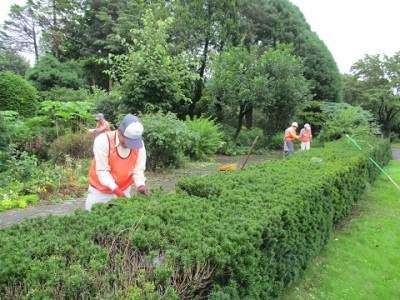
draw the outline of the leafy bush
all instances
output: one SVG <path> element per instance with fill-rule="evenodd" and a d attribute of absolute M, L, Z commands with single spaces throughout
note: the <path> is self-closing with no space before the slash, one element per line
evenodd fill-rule
<path fill-rule="evenodd" d="M 321 107 L 328 117 L 318 136 L 319 140 L 322 142 L 332 141 L 337 140 L 346 135 L 357 136 L 372 135 L 372 129 L 369 124 L 373 118 L 370 112 L 364 110 L 360 107 L 355 107 L 345 103 L 326 103 Z"/>
<path fill-rule="evenodd" d="M 202 118 L 196 118 L 192 120 L 188 117 L 186 119 L 186 123 L 190 131 L 192 131 L 194 137 L 196 137 L 192 142 L 190 148 L 187 152 L 190 158 L 194 160 L 203 159 L 207 157 L 207 155 L 211 155 L 215 154 L 220 146 L 221 146 L 223 133 L 221 130 L 222 125 L 216 124 L 213 120 Z"/>
<path fill-rule="evenodd" d="M 55 87 L 47 91 L 41 91 L 40 94 L 43 100 L 51 101 L 68 102 L 76 102 L 80 101 L 83 102 L 88 101 L 92 101 L 92 99 L 93 95 L 91 94 L 89 89 L 75 89 L 64 87 Z"/>
<path fill-rule="evenodd" d="M 84 133 L 76 133 L 63 136 L 55 140 L 51 145 L 49 152 L 49 156 L 54 162 L 64 164 L 66 161 L 66 157 L 70 157 L 76 159 L 90 158 L 93 157 L 93 148 L 94 136 Z"/>
<path fill-rule="evenodd" d="M 252 129 L 243 128 L 240 132 L 236 140 L 236 142 L 237 146 L 242 147 L 249 149 L 253 142 L 258 135 L 259 139 L 257 143 L 254 148 L 255 151 L 259 150 L 265 147 L 265 138 L 263 130 L 260 128 L 250 128 Z"/>
<path fill-rule="evenodd" d="M 36 126 L 29 129 L 36 135 L 30 136 L 30 137 L 20 141 L 17 148 L 25 150 L 31 155 L 35 155 L 35 156 L 42 161 L 49 159 L 49 150 L 52 142 L 56 137 L 56 132 L 55 128 L 49 128 Z"/>
<path fill-rule="evenodd" d="M 1 113 L 0 114 L 0 132 L 2 133 L 0 136 L 0 151 L 4 151 L 10 143 L 11 141 L 11 137 L 8 130 L 7 130 L 9 126 L 7 124 L 5 119 Z"/>
<path fill-rule="evenodd" d="M 36 88 L 40 91 L 45 91 L 57 87 L 64 87 L 77 90 L 86 84 L 83 73 L 83 71 L 75 61 L 70 61 L 63 63 L 59 61 L 55 57 L 50 54 L 43 55 L 36 64 L 26 72 L 26 78 L 33 83 Z"/>
<path fill-rule="evenodd" d="M 47 178 L 47 174 L 44 174 L 43 169 L 40 167 L 39 162 L 35 155 L 30 155 L 25 151 L 21 151 L 14 149 L 12 149 L 6 158 L 2 165 L 2 171 L 0 174 L 0 192 L 3 196 L 3 200 L 7 200 L 14 201 L 13 207 L 21 207 L 20 203 L 15 205 L 15 201 L 19 201 L 24 195 L 35 194 L 41 189 L 39 188 L 48 182 Z M 30 200 L 22 199 L 25 204 L 31 203 Z"/>
<path fill-rule="evenodd" d="M 269 138 L 267 143 L 267 147 L 270 149 L 282 149 L 283 151 L 284 137 L 284 132 L 277 134 Z"/>
<path fill-rule="evenodd" d="M 167 168 L 177 168 L 184 162 L 184 152 L 191 148 L 191 146 L 196 137 L 195 133 L 191 132 L 186 123 L 177 119 L 176 115 L 169 113 L 164 114 L 160 112 L 157 113 L 145 115 L 140 118 L 144 125 L 144 132 L 143 136 L 146 148 L 148 158 L 147 161 L 147 169 L 156 170 Z"/>
<path fill-rule="evenodd" d="M 242 128 L 239 134 L 235 140 L 233 139 L 235 131 L 233 127 L 224 125 L 224 130 L 225 134 L 224 141 L 217 153 L 228 155 L 243 155 L 247 154 L 255 139 L 258 135 L 259 138 L 253 149 L 252 153 L 257 154 L 261 154 L 265 152 L 265 148 L 266 144 L 265 136 L 263 130 L 259 128 L 251 128 L 253 129 Z"/>
<path fill-rule="evenodd" d="M 110 124 L 110 126 L 116 128 L 118 123 L 118 108 L 121 102 L 119 92 L 115 90 L 109 93 L 104 91 L 96 90 L 95 93 L 95 99 L 96 99 L 94 103 L 95 107 L 92 111 L 96 114 L 100 112 L 104 114 L 105 118 Z"/>
<path fill-rule="evenodd" d="M 29 61 L 24 57 L 17 51 L 12 49 L 0 49 L 0 71 L 5 71 L 7 70 L 19 75 L 24 76 L 26 72 L 30 67 Z"/>
<path fill-rule="evenodd" d="M 38 103 L 39 97 L 37 92 L 35 88 L 28 82 L 20 76 L 8 71 L 0 72 L 0 110 L 5 111 L 5 110 L 14 111 L 18 112 L 21 116 L 27 117 L 34 116 L 38 107 Z"/>
<path fill-rule="evenodd" d="M 93 108 L 93 103 L 89 102 L 74 102 L 44 101 L 40 105 L 40 109 L 38 112 L 38 116 L 27 120 L 27 125 L 31 127 L 38 127 L 55 128 L 56 136 L 59 137 L 67 133 L 81 131 L 80 125 L 83 123 L 86 124 L 89 120 L 93 122 L 95 121 L 93 115 L 89 111 Z"/>

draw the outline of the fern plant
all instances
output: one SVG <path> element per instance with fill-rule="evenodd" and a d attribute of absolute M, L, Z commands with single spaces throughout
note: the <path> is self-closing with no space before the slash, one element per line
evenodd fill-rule
<path fill-rule="evenodd" d="M 212 155 L 216 153 L 222 142 L 223 133 L 221 129 L 221 125 L 216 123 L 209 118 L 198 118 L 190 119 L 187 115 L 186 119 L 186 123 L 190 131 L 193 133 L 194 139 L 191 144 L 191 146 L 187 154 L 192 160 L 198 160 L 206 158 L 208 155 Z"/>

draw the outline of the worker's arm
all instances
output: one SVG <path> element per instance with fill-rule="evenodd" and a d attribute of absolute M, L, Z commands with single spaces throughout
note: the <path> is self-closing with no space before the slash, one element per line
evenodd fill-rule
<path fill-rule="evenodd" d="M 145 179 L 144 173 L 146 166 L 146 151 L 145 146 L 143 143 L 143 147 L 139 149 L 138 154 L 138 159 L 133 171 L 133 176 L 134 182 L 137 188 L 138 187 L 144 185 L 145 185 L 146 177 Z"/>
<path fill-rule="evenodd" d="M 112 191 L 119 187 L 116 185 L 115 181 L 110 172 L 111 168 L 109 165 L 109 142 L 106 134 L 100 134 L 95 140 L 93 150 L 94 154 L 94 158 L 96 162 L 96 173 L 101 184 L 111 189 Z"/>

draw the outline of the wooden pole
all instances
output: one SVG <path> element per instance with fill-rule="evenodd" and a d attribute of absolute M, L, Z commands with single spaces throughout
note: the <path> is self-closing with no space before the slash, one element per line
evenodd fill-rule
<path fill-rule="evenodd" d="M 256 136 L 256 137 L 252 144 L 251 148 L 250 148 L 245 160 L 241 168 L 241 170 L 243 170 L 249 158 L 249 156 L 250 156 L 253 149 L 259 138 L 259 136 Z"/>

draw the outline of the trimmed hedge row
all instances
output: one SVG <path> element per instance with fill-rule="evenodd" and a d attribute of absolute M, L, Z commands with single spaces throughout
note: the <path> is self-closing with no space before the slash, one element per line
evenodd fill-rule
<path fill-rule="evenodd" d="M 112 205 L 97 205 L 90 213 L 79 209 L 73 216 L 36 218 L 0 231 L 0 298 L 5 299 L 224 299 L 269 299 L 278 298 L 283 288 L 297 278 L 312 257 L 316 255 L 325 244 L 335 223 L 348 214 L 359 196 L 377 176 L 379 171 L 370 161 L 369 156 L 382 166 L 392 158 L 388 140 L 365 139 L 357 142 L 366 150 L 362 153 L 344 140 L 329 144 L 324 148 L 301 152 L 279 161 L 269 161 L 248 167 L 242 171 L 219 172 L 200 177 L 183 179 L 177 185 L 177 194 L 157 192 L 148 198 L 137 198 L 115 201 Z"/>

